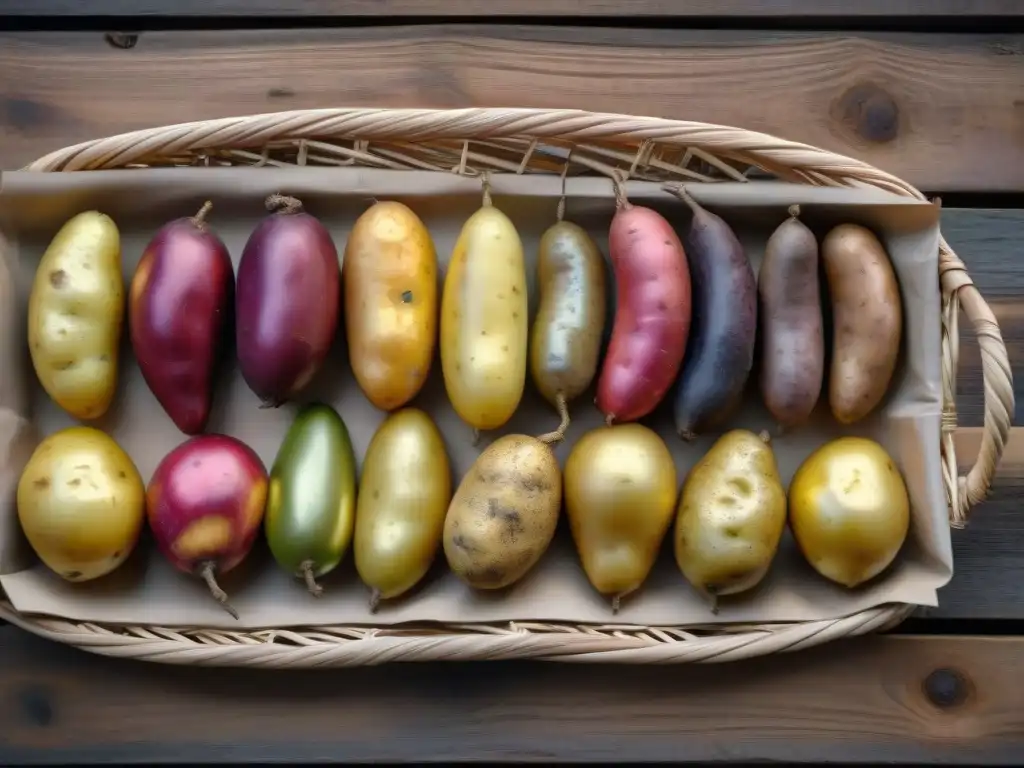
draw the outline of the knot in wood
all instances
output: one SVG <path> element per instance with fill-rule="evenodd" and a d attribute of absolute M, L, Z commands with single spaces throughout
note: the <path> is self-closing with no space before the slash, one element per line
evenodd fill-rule
<path fill-rule="evenodd" d="M 960 706 L 967 700 L 969 693 L 969 683 L 966 677 L 958 670 L 950 668 L 941 668 L 933 671 L 926 677 L 923 683 L 923 691 L 930 702 L 939 709 L 949 709 Z"/>
<path fill-rule="evenodd" d="M 833 107 L 833 116 L 849 130 L 864 140 L 877 143 L 889 142 L 897 136 L 899 128 L 899 108 L 894 98 L 883 88 L 873 83 L 868 82 L 854 85 L 840 96 Z"/>

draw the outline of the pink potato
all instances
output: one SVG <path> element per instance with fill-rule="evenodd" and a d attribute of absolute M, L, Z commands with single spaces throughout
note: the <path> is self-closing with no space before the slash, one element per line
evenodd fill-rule
<path fill-rule="evenodd" d="M 609 234 L 609 250 L 617 286 L 617 306 L 610 343 L 598 383 L 596 403 L 608 423 L 634 421 L 650 413 L 664 397 L 677 375 L 684 357 L 691 318 L 691 281 L 683 245 L 668 221 L 653 209 L 626 203 L 619 208 L 612 221 Z"/>

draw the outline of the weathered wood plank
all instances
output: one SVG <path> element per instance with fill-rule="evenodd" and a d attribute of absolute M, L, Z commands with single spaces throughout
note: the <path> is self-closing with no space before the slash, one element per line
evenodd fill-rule
<path fill-rule="evenodd" d="M 1024 517 L 1020 512 L 1024 495 L 1024 427 L 1014 427 L 990 497 L 973 511 L 966 529 L 952 531 L 954 559 L 954 574 L 950 583 L 939 592 L 939 607 L 918 612 L 921 617 L 948 619 L 1024 619 L 1024 603 L 1021 599 L 1021 586 L 1024 582 Z M 957 454 L 963 471 L 972 465 L 976 456 L 982 432 L 981 428 L 962 428 L 957 433 Z"/>
<path fill-rule="evenodd" d="M 584 109 L 665 116 L 744 126 L 853 155 L 902 176 L 928 191 L 1024 189 L 1024 137 L 1020 105 L 1024 98 L 1024 36 L 920 35 L 848 33 L 787 33 L 554 27 L 430 25 L 339 29 L 145 33 L 130 51 L 110 47 L 99 33 L 0 33 L 0 168 L 16 167 L 58 147 L 137 128 L 240 114 L 325 106 L 522 106 Z"/>
<path fill-rule="evenodd" d="M 749 762 L 765 760 L 791 762 L 998 764 L 1015 762 L 1024 751 L 1024 692 L 1015 673 L 1024 663 L 1024 638 L 902 637 L 869 638 L 751 662 L 707 667 L 644 667 L 506 663 L 390 666 L 337 671 L 211 670 L 133 663 L 84 655 L 7 627 L 0 630 L 0 718 L 0 763 L 11 764 L 69 761 L 77 765 L 106 762 L 423 761 Z"/>
<path fill-rule="evenodd" d="M 501 16 L 640 17 L 644 16 L 685 18 L 742 16 L 760 18 L 772 18 L 800 16 L 835 19 L 905 16 L 926 17 L 953 16 L 1021 16 L 1024 11 L 1016 0 L 860 0 L 856 3 L 843 0 L 645 0 L 345 0 L 181 0 L 0 0 L 0 14 L 32 16 L 66 15 L 187 16 L 267 16 L 376 17 L 399 16 L 445 17 L 494 15 Z"/>

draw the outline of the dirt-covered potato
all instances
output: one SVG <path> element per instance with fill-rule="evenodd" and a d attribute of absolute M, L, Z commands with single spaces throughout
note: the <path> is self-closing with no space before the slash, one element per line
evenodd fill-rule
<path fill-rule="evenodd" d="M 449 507 L 444 526 L 443 546 L 450 569 L 471 587 L 482 589 L 501 589 L 519 580 L 535 565 L 550 544 L 556 529 L 562 494 L 562 478 L 556 459 L 549 445 L 527 435 L 507 435 L 495 441 L 479 456 L 460 484 Z"/>

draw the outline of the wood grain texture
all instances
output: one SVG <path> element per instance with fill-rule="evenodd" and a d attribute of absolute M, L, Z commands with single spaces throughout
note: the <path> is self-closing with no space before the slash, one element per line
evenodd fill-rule
<path fill-rule="evenodd" d="M 734 16 L 768 18 L 803 16 L 828 19 L 954 16 L 1021 16 L 1024 10 L 1016 0 L 867 0 L 738 0 L 346 0 L 342 2 L 335 0 L 0 0 L 0 14 L 32 16 L 64 15 L 193 16 L 303 16 L 336 17 L 439 16 L 444 17 L 492 15 L 503 16 L 558 16 L 627 18 L 648 16 L 681 18 Z"/>
<path fill-rule="evenodd" d="M 869 638 L 745 663 L 675 668 L 509 663 L 390 666 L 349 670 L 298 672 L 180 668 L 91 657 L 7 627 L 0 629 L 0 764 L 70 761 L 77 765 L 96 762 L 459 761 L 779 761 L 805 763 L 941 762 L 951 764 L 1013 763 L 1024 753 L 1024 691 L 1019 682 L 1024 663 L 1024 638 Z"/>
<path fill-rule="evenodd" d="M 554 27 L 430 25 L 341 29 L 144 33 L 131 50 L 112 48 L 99 33 L 0 33 L 0 168 L 14 168 L 62 146 L 134 129 L 184 121 L 297 108 L 333 106 L 449 107 L 478 106 L 570 107 L 681 118 L 743 126 L 859 157 L 929 190 L 1024 190 L 1024 36 L 786 33 Z"/>

